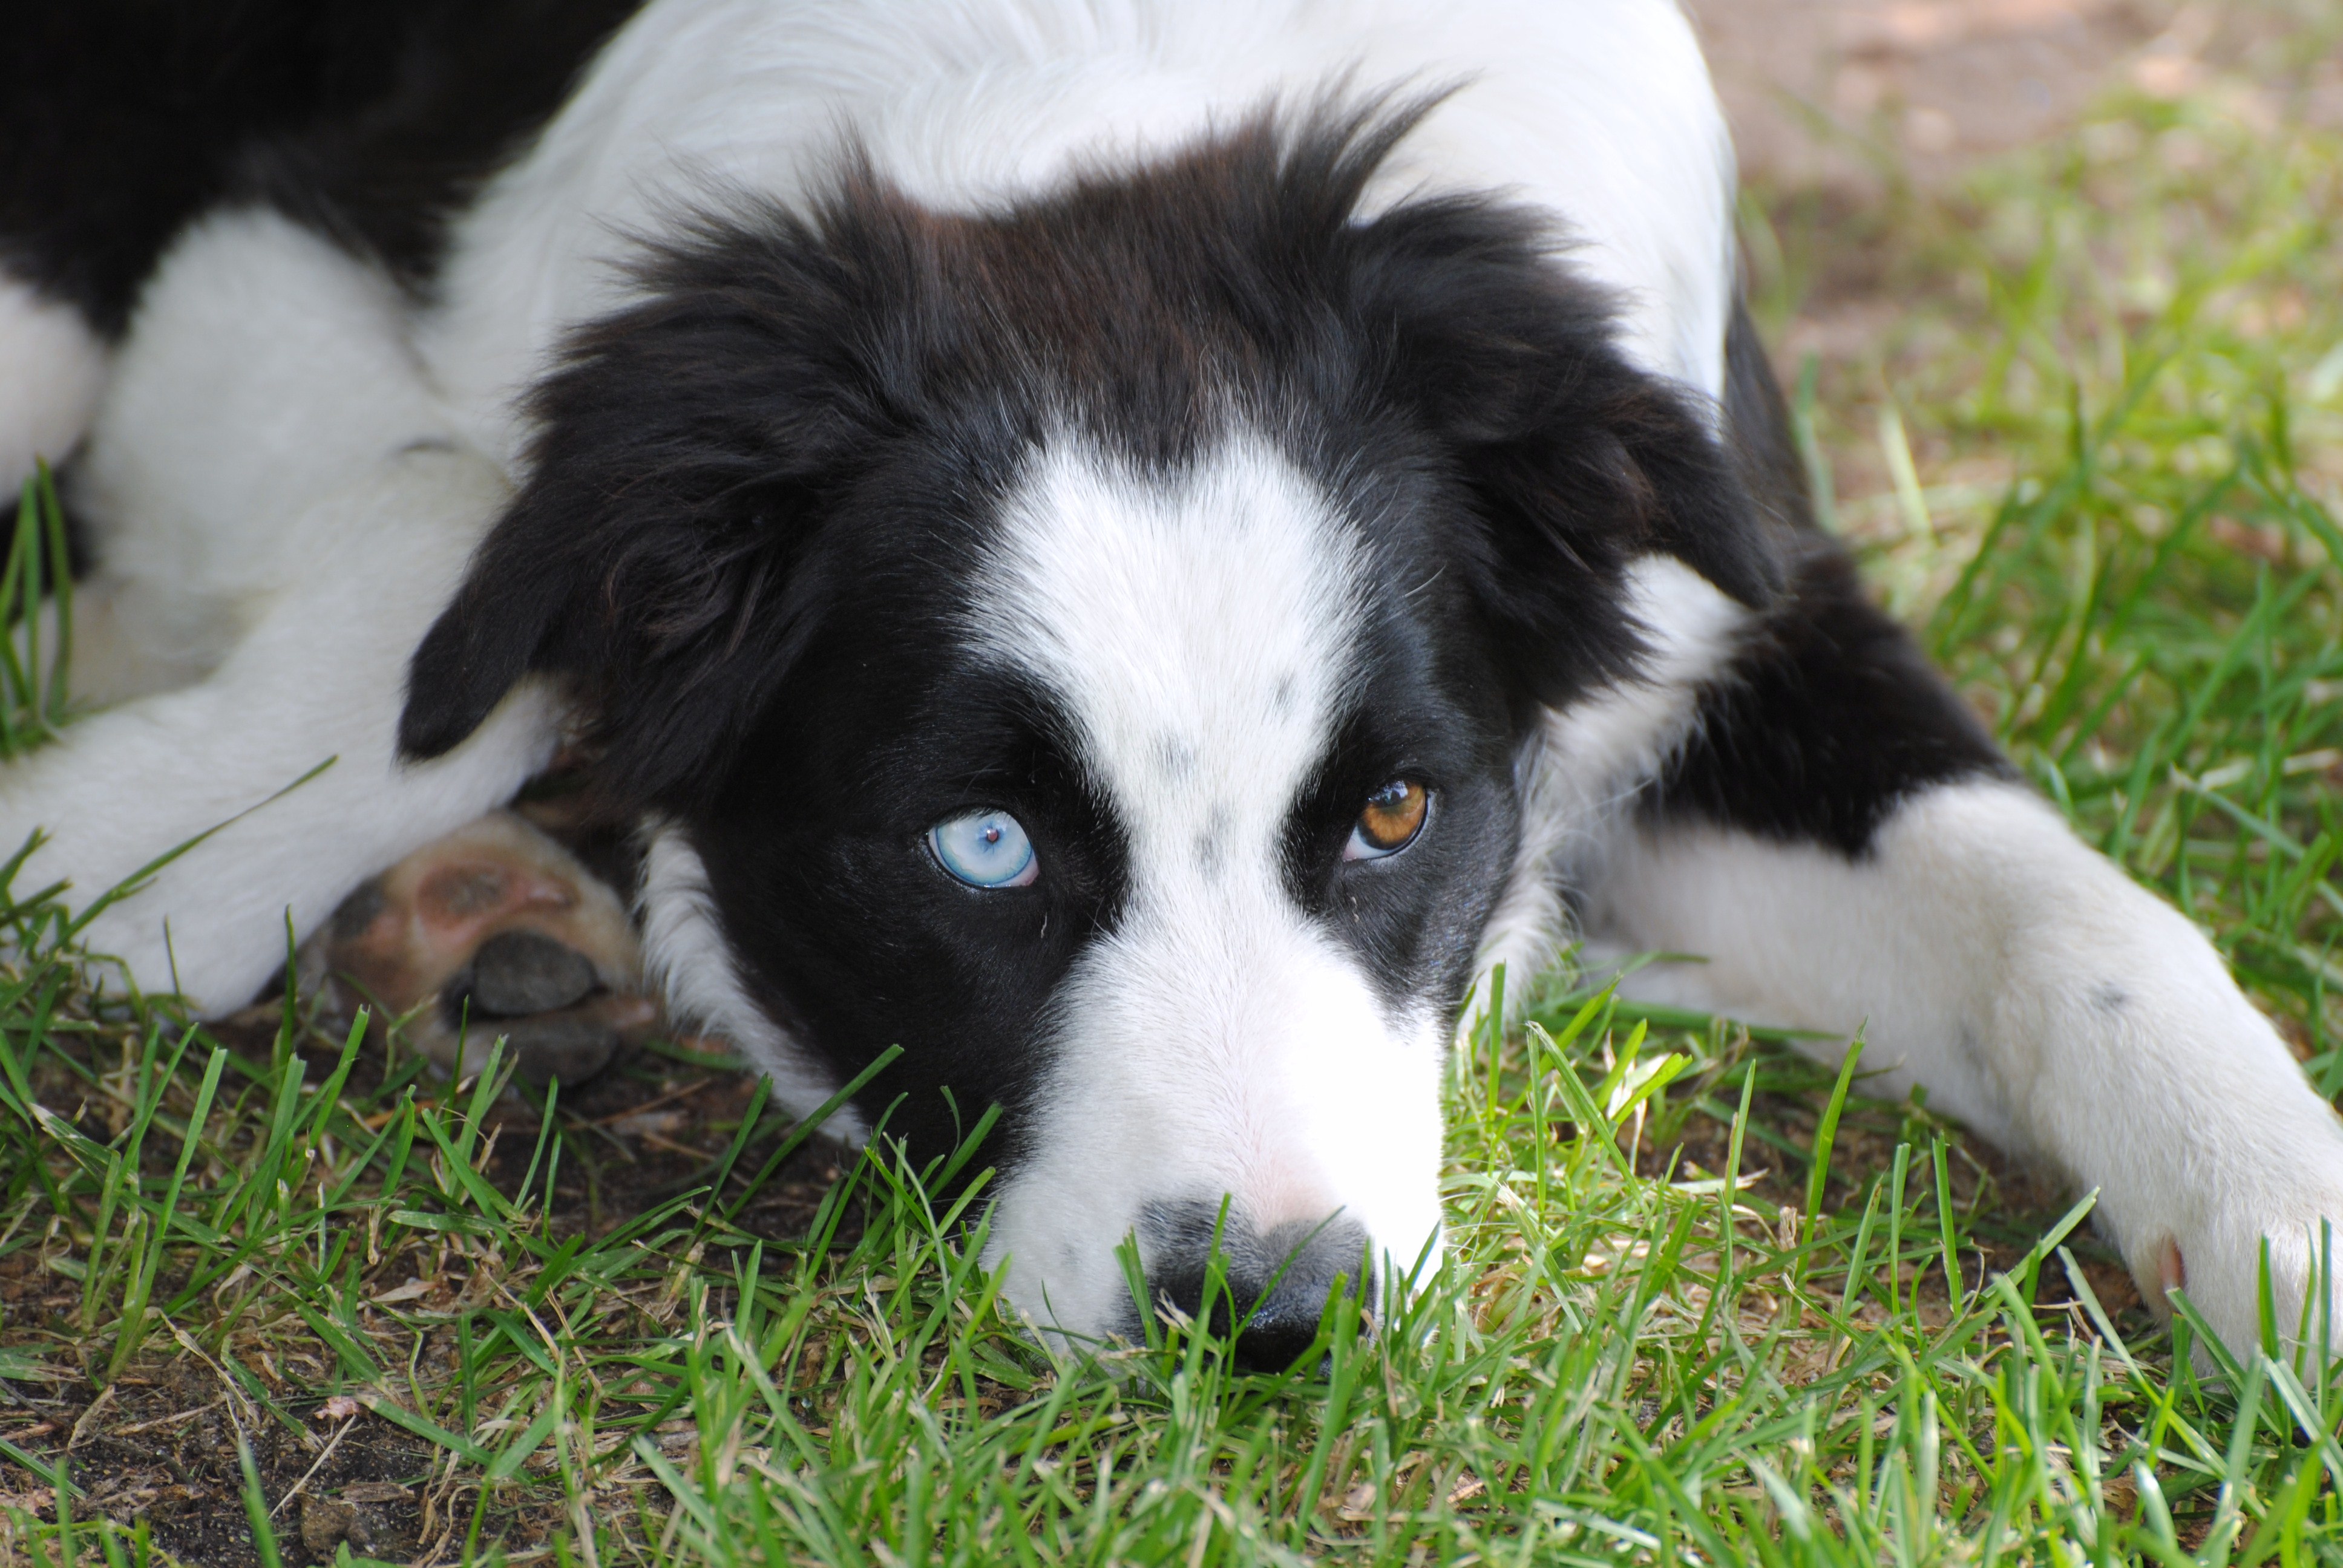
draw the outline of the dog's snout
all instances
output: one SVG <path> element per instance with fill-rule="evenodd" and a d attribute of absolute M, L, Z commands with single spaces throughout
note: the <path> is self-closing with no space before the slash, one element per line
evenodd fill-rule
<path fill-rule="evenodd" d="M 1328 1303 L 1336 1292 L 1372 1302 L 1373 1261 L 1365 1228 L 1339 1215 L 1321 1220 L 1296 1220 L 1258 1231 L 1232 1207 L 1225 1214 L 1219 1204 L 1157 1205 L 1148 1216 L 1150 1291 L 1159 1307 L 1168 1307 L 1222 1335 L 1240 1324 L 1234 1348 L 1238 1364 L 1253 1371 L 1283 1371 L 1314 1343 Z"/>

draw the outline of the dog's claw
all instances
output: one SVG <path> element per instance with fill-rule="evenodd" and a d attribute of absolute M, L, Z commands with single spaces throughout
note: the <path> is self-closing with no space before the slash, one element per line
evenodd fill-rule
<path fill-rule="evenodd" d="M 2282 1185 L 2274 1181 L 2230 1206 L 2198 1214 L 2186 1229 L 2147 1236 L 2127 1257 L 2146 1305 L 2161 1320 L 2172 1318 L 2174 1292 L 2185 1292 L 2194 1311 L 2242 1363 L 2264 1345 L 2265 1329 L 2273 1329 L 2282 1347 L 2323 1347 L 2330 1358 L 2343 1354 L 2343 1187 L 2315 1181 Z M 2199 1371 L 2210 1371 L 2214 1363 L 2199 1348 Z M 2266 1299 L 2272 1317 L 2262 1316 Z"/>
<path fill-rule="evenodd" d="M 353 892 L 304 953 L 305 983 L 347 1006 L 372 1005 L 381 1016 L 408 1018 L 405 1038 L 445 1068 L 464 1073 L 479 1070 L 500 1035 L 517 1077 L 532 1083 L 584 1081 L 607 1068 L 623 1047 L 658 1026 L 658 1008 L 640 990 L 639 947 L 617 897 L 552 839 L 511 812 L 497 812 L 417 852 Z"/>

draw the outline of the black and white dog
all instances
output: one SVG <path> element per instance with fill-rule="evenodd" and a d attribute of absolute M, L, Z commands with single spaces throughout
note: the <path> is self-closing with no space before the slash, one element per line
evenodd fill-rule
<path fill-rule="evenodd" d="M 1438 1234 L 1443 1057 L 1494 964 L 1529 976 L 1563 943 L 1706 955 L 1635 977 L 1650 995 L 1844 1034 L 1867 1023 L 1868 1066 L 2086 1185 L 2151 1298 L 2178 1281 L 2233 1344 L 2251 1344 L 2265 1238 L 2286 1322 L 2303 1306 L 2321 1221 L 2343 1217 L 2343 1130 L 2195 929 L 2069 835 L 1810 525 L 1776 391 L 1735 302 L 1732 154 L 1693 35 L 1670 0 L 679 0 L 168 6 L 147 0 L 60 0 L 15 28 L 0 109 L 0 485 L 65 456 L 96 563 L 79 595 L 75 677 L 112 707 L 0 777 L 0 841 L 51 833 L 22 878 L 95 893 L 314 768 L 328 771 L 207 839 L 93 928 L 140 983 L 233 1008 L 282 963 L 285 910 L 308 930 L 362 877 L 508 799 L 567 736 L 585 739 L 604 790 L 645 823 L 645 940 L 673 1005 L 733 1039 L 803 1109 L 898 1041 L 908 1052 L 859 1101 L 929 1153 L 998 1102 L 996 1253 L 1037 1324 L 1080 1335 L 1131 1327 L 1117 1243 L 1133 1233 L 1155 1288 L 1190 1304 L 1223 1199 L 1242 1289 L 1292 1257 L 1250 1342 L 1270 1359 L 1306 1342 L 1332 1280 L 1370 1254 L 1403 1270 Z"/>

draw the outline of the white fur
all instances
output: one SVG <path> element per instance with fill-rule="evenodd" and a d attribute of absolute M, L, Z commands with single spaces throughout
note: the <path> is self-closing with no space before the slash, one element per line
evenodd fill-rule
<path fill-rule="evenodd" d="M 1596 872 L 1602 843 L 1638 789 L 1682 741 L 1695 717 L 1697 688 L 1727 666 L 1749 617 L 1744 608 L 1674 558 L 1654 555 L 1634 561 L 1628 573 L 1629 604 L 1649 653 L 1639 678 L 1606 688 L 1563 709 L 1550 709 L 1515 769 L 1522 810 L 1521 838 L 1504 892 L 1483 935 L 1473 992 L 1460 1015 L 1459 1034 L 1467 1038 L 1486 1015 L 1494 970 L 1503 965 L 1508 980 L 1507 1010 L 1517 1011 L 1534 980 L 1552 966 L 1570 930 L 1564 898 L 1569 884 Z"/>
<path fill-rule="evenodd" d="M 424 377 L 407 341 L 407 308 L 390 280 L 289 219 L 265 210 L 211 216 L 179 237 L 146 288 L 76 477 L 75 499 L 88 518 L 102 568 L 91 592 L 111 618 L 104 647 L 82 627 L 75 668 L 98 699 L 182 685 L 211 670 L 278 599 L 304 586 L 314 565 L 286 550 L 287 536 L 307 512 L 357 469 L 410 444 L 453 442 L 457 427 Z"/>
<path fill-rule="evenodd" d="M 1958 1117 L 2005 1147 L 2045 1158 L 2099 1195 L 2097 1215 L 2152 1291 L 2176 1245 L 2191 1298 L 2232 1347 L 2256 1342 L 2258 1238 L 2269 1235 L 2282 1327 L 2291 1334 L 2325 1219 L 2343 1233 L 2343 1131 L 2267 1021 L 2241 995 L 2214 949 L 2187 920 L 2078 841 L 2047 805 L 2017 786 L 1977 783 L 1932 789 L 1899 807 L 1864 860 L 1707 828 L 1622 833 L 1588 918 L 1591 928 L 1632 949 L 1702 953 L 1705 964 L 1654 966 L 1631 979 L 1636 994 L 1845 1036 L 1864 1030 L 1864 1066 L 1889 1095 L 1924 1082 L 1933 1106 Z"/>
<path fill-rule="evenodd" d="M 674 1020 L 700 1024 L 739 1049 L 772 1081 L 774 1102 L 800 1118 L 819 1109 L 840 1087 L 835 1077 L 807 1056 L 749 997 L 738 973 L 737 962 L 708 887 L 704 862 L 679 828 L 659 822 L 648 831 L 639 904 L 646 971 L 663 991 Z M 868 1137 L 868 1126 L 852 1106 L 840 1106 L 825 1124 L 828 1133 L 859 1145 Z"/>
<path fill-rule="evenodd" d="M 1131 1306 L 1113 1249 L 1152 1203 L 1230 1199 L 1257 1228 L 1343 1214 L 1406 1266 L 1438 1230 L 1440 1028 L 1428 1011 L 1392 1014 L 1357 963 L 1297 907 L 1280 879 L 1282 832 L 1309 774 L 1329 749 L 1356 634 L 1363 548 L 1310 483 L 1266 442 L 1238 437 L 1176 488 L 1132 477 L 1062 438 L 1049 448 L 1007 506 L 1004 540 L 974 594 L 969 628 L 1000 663 L 1037 678 L 1064 703 L 1079 731 L 1081 759 L 1112 801 L 1130 851 L 1130 893 L 1114 929 L 1080 956 L 1054 1006 L 1050 1068 L 1027 1127 L 1031 1156 L 1002 1190 L 990 1247 L 1011 1260 L 1010 1294 L 1043 1322 L 1077 1334 L 1102 1332 Z"/>
<path fill-rule="evenodd" d="M 402 768 L 393 750 L 407 657 L 454 588 L 507 490 L 496 467 L 462 448 L 404 345 L 395 297 L 379 276 L 279 217 L 251 213 L 212 219 L 186 236 L 154 279 L 107 388 L 80 491 L 106 553 L 94 600 L 109 613 L 77 627 L 76 656 L 147 696 L 75 723 L 65 740 L 0 772 L 0 841 L 13 849 L 38 827 L 51 837 L 17 879 L 20 893 L 62 879 L 82 909 L 160 856 L 247 811 L 90 927 L 92 948 L 118 956 L 142 987 L 183 989 L 208 1011 L 238 1007 L 285 959 L 286 920 L 306 933 L 360 879 L 500 803 L 549 757 L 555 718 L 541 691 L 524 688 L 458 751 L 425 768 Z M 261 803 L 327 759 L 334 766 L 283 799 Z"/>
<path fill-rule="evenodd" d="M 36 458 L 57 466 L 73 449 L 88 426 L 105 380 L 107 360 L 106 347 L 72 307 L 44 298 L 27 284 L 0 270 L 0 501 L 14 499 L 25 479 L 35 472 Z"/>
<path fill-rule="evenodd" d="M 357 881 L 502 802 L 548 759 L 553 730 L 549 706 L 534 687 L 517 690 L 462 748 L 425 768 L 401 768 L 393 748 L 407 655 L 458 579 L 477 532 L 504 497 L 500 477 L 482 457 L 437 449 L 380 457 L 304 513 L 282 549 L 311 568 L 301 591 L 277 598 L 207 680 L 140 699 L 78 722 L 67 740 L 0 773 L 0 840 L 15 846 L 37 826 L 52 837 L 18 877 L 20 893 L 64 879 L 78 909 L 172 849 L 232 820 L 88 928 L 92 950 L 118 956 L 142 985 L 178 988 L 213 1013 L 241 1005 L 284 960 L 287 919 L 300 936 L 317 925 Z M 269 797 L 327 760 L 334 766 L 287 796 Z"/>
<path fill-rule="evenodd" d="M 1623 292 L 1626 347 L 1644 364 L 1716 394 L 1732 280 L 1732 158 L 1724 124 L 1688 24 L 1672 0 L 940 0 L 909 15 L 898 6 L 833 0 L 657 0 L 623 30 L 530 156 L 499 180 L 462 225 L 445 309 L 427 336 L 427 353 L 488 449 L 518 453 L 524 431 L 511 417 L 513 396 L 545 367 L 563 327 L 617 303 L 628 235 L 659 232 L 680 207 L 723 203 L 743 189 L 794 203 L 849 136 L 913 196 L 948 209 L 984 208 L 1061 184 L 1074 169 L 1163 153 L 1277 99 L 1299 108 L 1345 79 L 1358 88 L 1464 84 L 1406 143 L 1373 195 L 1378 204 L 1425 188 L 1502 189 L 1556 212 L 1580 241 L 1572 260 L 1585 275 Z"/>

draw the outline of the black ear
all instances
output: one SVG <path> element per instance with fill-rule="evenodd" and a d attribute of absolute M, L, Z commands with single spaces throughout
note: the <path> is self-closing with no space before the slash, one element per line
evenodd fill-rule
<path fill-rule="evenodd" d="M 478 551 L 458 594 L 418 647 L 411 663 L 399 744 L 408 759 L 435 758 L 462 742 L 525 675 L 548 674 L 564 680 L 591 726 L 600 787 L 630 805 L 658 799 L 707 772 L 760 709 L 809 633 L 822 591 L 809 558 L 826 498 L 877 438 L 865 356 L 853 350 L 859 324 L 870 319 L 867 277 L 834 241 L 784 213 L 760 212 L 753 222 L 709 224 L 642 268 L 643 301 L 575 335 L 560 367 L 532 395 L 536 429 L 527 482 Z"/>
<path fill-rule="evenodd" d="M 1555 701 L 1591 678 L 1624 674 L 1641 646 L 1619 613 L 1621 574 L 1635 558 L 1657 551 L 1676 557 L 1730 597 L 1755 608 L 1769 602 L 1785 581 L 1779 540 L 1719 434 L 1720 416 L 1687 387 L 1633 365 L 1618 346 L 1617 301 L 1571 273 L 1542 216 L 1486 199 L 1464 197 L 1404 203 L 1356 230 L 1358 306 L 1388 345 L 1387 393 L 1415 407 L 1473 498 L 1486 528 L 1473 569 L 1476 594 L 1530 695 Z"/>

